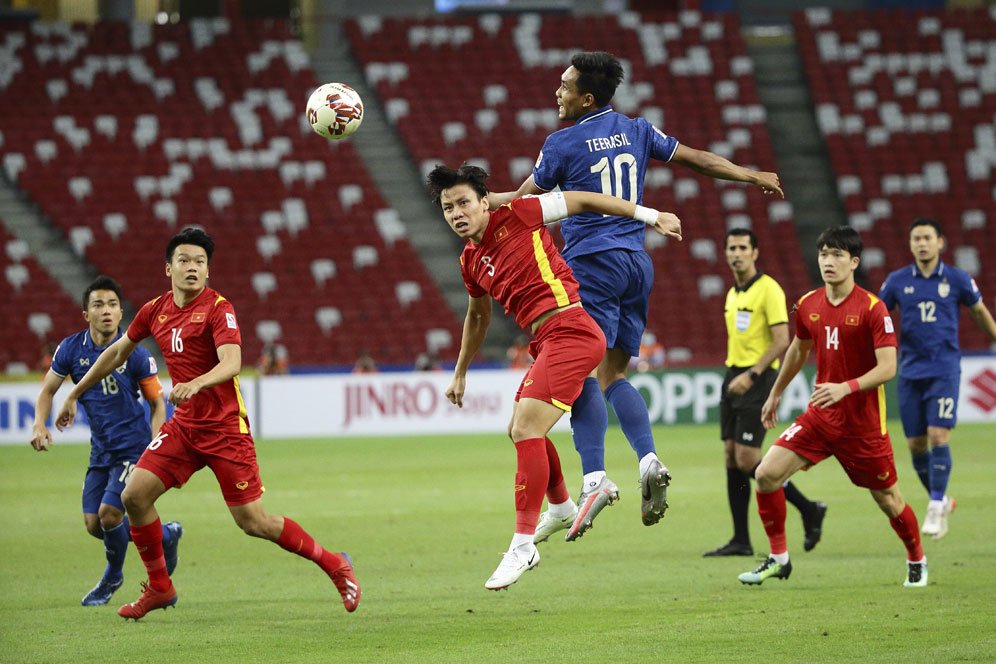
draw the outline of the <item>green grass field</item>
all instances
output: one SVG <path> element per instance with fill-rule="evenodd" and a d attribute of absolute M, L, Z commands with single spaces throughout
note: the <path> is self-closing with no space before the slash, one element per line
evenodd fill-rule
<path fill-rule="evenodd" d="M 810 554 L 801 550 L 801 521 L 789 507 L 789 539 L 794 565 L 793 578 L 751 588 L 738 583 L 735 575 L 757 565 L 753 558 L 703 559 L 700 553 L 725 541 L 730 533 L 721 450 L 714 427 L 673 427 L 657 429 L 658 448 L 674 476 L 669 511 L 663 523 L 648 529 L 640 523 L 635 458 L 617 429 L 611 430 L 607 457 L 610 474 L 622 488 L 622 501 L 601 514 L 594 529 L 579 542 L 541 544 L 542 564 L 506 592 L 488 593 L 482 586 L 511 537 L 514 451 L 500 436 L 257 442 L 269 511 L 293 517 L 328 547 L 350 552 L 365 592 L 358 612 L 346 614 L 332 585 L 317 567 L 266 542 L 245 537 L 232 523 L 210 471 L 200 472 L 183 490 L 170 492 L 159 503 L 163 518 L 180 520 L 185 528 L 175 580 L 180 599 L 176 610 L 156 611 L 138 623 L 118 619 L 115 607 L 136 597 L 145 573 L 133 549 L 128 555 L 125 585 L 107 607 L 83 608 L 78 603 L 103 571 L 102 545 L 85 533 L 79 513 L 79 491 L 88 455 L 86 446 L 58 446 L 44 455 L 23 447 L 0 449 L 0 662 L 388 662 L 727 661 L 802 662 L 827 661 L 947 662 L 996 660 L 993 610 L 996 585 L 996 485 L 992 478 L 992 428 L 964 425 L 956 431 L 952 492 L 959 504 L 947 539 L 926 542 L 931 582 L 926 589 L 903 589 L 905 551 L 867 493 L 852 486 L 834 460 L 796 478 L 803 491 L 830 504 L 822 543 Z M 900 434 L 897 455 L 902 488 L 921 517 L 927 497 L 914 476 Z M 567 435 L 556 436 L 572 493 L 579 482 L 579 462 Z M 755 513 L 751 533 L 759 556 L 768 549 Z"/>

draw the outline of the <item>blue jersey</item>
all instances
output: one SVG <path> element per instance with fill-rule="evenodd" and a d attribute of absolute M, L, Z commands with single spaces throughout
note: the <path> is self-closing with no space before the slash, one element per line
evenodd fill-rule
<path fill-rule="evenodd" d="M 650 159 L 669 161 L 677 148 L 678 141 L 662 132 L 641 117 L 633 119 L 614 111 L 610 105 L 584 115 L 574 125 L 551 134 L 546 140 L 533 170 L 534 183 L 540 188 L 549 191 L 559 186 L 562 191 L 585 191 L 612 195 L 638 204 L 642 202 L 645 175 Z M 617 248 L 638 251 L 643 250 L 646 224 L 629 218 L 602 215 L 594 212 L 568 217 L 560 228 L 566 244 L 561 254 L 569 261 L 574 257 Z"/>
<path fill-rule="evenodd" d="M 88 390 L 79 398 L 79 402 L 85 409 L 91 430 L 91 466 L 107 465 L 121 452 L 136 450 L 140 453 L 151 441 L 151 429 L 147 414 L 139 401 L 140 381 L 158 373 L 155 360 L 147 350 L 139 345 L 124 364 Z M 70 376 L 75 384 L 83 377 L 106 347 L 96 347 L 88 329 L 65 338 L 57 348 L 52 360 L 51 371 L 61 377 Z M 114 342 L 122 335 L 120 330 Z"/>
<path fill-rule="evenodd" d="M 882 285 L 879 296 L 890 310 L 898 305 L 901 317 L 900 363 L 899 371 L 902 378 L 911 380 L 945 376 L 960 371 L 959 325 L 960 305 L 971 307 L 980 300 L 981 295 L 975 282 L 965 271 L 940 262 L 931 276 L 924 277 L 915 264 L 891 273 Z"/>

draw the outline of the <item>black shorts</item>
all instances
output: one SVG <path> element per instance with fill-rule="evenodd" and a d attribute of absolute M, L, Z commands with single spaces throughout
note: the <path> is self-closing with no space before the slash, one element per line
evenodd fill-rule
<path fill-rule="evenodd" d="M 724 378 L 720 406 L 721 439 L 725 441 L 731 439 L 740 444 L 751 447 L 761 448 L 766 431 L 761 420 L 761 410 L 777 377 L 777 371 L 770 367 L 762 373 L 746 393 L 739 395 L 728 394 L 728 387 L 733 378 L 749 370 L 751 367 L 729 367 Z"/>

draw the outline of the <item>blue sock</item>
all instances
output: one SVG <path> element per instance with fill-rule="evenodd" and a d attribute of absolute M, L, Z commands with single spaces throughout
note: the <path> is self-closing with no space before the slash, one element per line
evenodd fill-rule
<path fill-rule="evenodd" d="M 108 564 L 105 572 L 105 576 L 118 579 L 122 574 L 122 570 L 130 538 L 129 524 L 126 517 L 122 522 L 113 528 L 103 530 L 103 538 L 105 546 L 105 551 Z"/>
<path fill-rule="evenodd" d="M 604 455 L 604 442 L 608 424 L 608 413 L 606 404 L 596 378 L 589 377 L 584 382 L 581 393 L 572 406 L 571 415 L 571 425 L 575 447 L 581 458 L 583 473 L 605 470 Z"/>
<path fill-rule="evenodd" d="M 930 455 L 930 500 L 943 500 L 948 483 L 952 465 L 952 459 L 949 445 L 945 444 L 934 446 L 931 450 Z"/>
<path fill-rule="evenodd" d="M 624 434 L 637 455 L 638 460 L 648 454 L 656 451 L 652 435 L 647 406 L 643 398 L 636 389 L 625 379 L 619 379 L 610 385 L 605 393 L 606 400 L 610 403 L 615 411 Z"/>
<path fill-rule="evenodd" d="M 912 453 L 911 456 L 913 466 L 921 482 L 929 494 L 931 491 L 931 474 L 930 470 L 931 460 L 931 455 L 930 450 L 922 453 Z"/>

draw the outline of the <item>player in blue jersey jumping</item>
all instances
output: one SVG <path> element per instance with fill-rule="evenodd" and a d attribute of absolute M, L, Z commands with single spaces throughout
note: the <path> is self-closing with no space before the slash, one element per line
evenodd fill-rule
<path fill-rule="evenodd" d="M 125 517 L 121 494 L 135 463 L 166 419 L 166 408 L 155 360 L 144 348 L 139 347 L 124 364 L 82 395 L 80 401 L 87 413 L 91 430 L 91 454 L 83 488 L 82 501 L 84 521 L 87 531 L 104 542 L 107 564 L 101 580 L 81 601 L 84 606 L 105 605 L 123 582 L 122 568 L 130 539 L 129 526 Z M 112 279 L 100 275 L 83 292 L 83 317 L 89 324 L 87 329 L 66 338 L 59 344 L 37 399 L 31 444 L 37 451 L 47 451 L 53 440 L 46 424 L 51 413 L 54 396 L 68 375 L 75 383 L 85 374 L 103 351 L 121 336 L 121 287 Z M 176 565 L 178 543 L 183 531 L 180 523 L 170 522 L 163 526 L 164 549 L 170 574 Z M 151 426 L 139 401 L 139 390 L 150 405 Z"/>
<path fill-rule="evenodd" d="M 955 500 L 946 494 L 952 463 L 949 434 L 956 424 L 960 377 L 959 321 L 960 305 L 967 307 L 977 325 L 996 342 L 996 322 L 983 302 L 975 281 L 965 271 L 942 262 L 939 256 L 946 244 L 940 224 L 933 219 L 917 218 L 909 229 L 910 247 L 916 262 L 890 274 L 882 285 L 879 295 L 889 309 L 898 307 L 901 320 L 900 357 L 898 391 L 901 418 L 911 453 L 913 465 L 930 498 L 922 530 L 924 534 L 939 540 L 947 534 L 949 516 L 955 505 Z"/>
<path fill-rule="evenodd" d="M 568 542 L 585 533 L 600 510 L 618 499 L 618 487 L 605 475 L 604 442 L 608 419 L 606 400 L 614 407 L 622 429 L 639 460 L 643 523 L 648 526 L 658 523 L 667 507 L 666 492 L 671 476 L 657 457 L 646 403 L 625 376 L 631 357 L 639 354 L 640 341 L 646 325 L 650 293 L 654 277 L 652 261 L 644 249 L 645 224 L 636 220 L 586 213 L 567 218 L 560 227 L 565 241 L 563 254 L 579 282 L 582 303 L 606 335 L 608 352 L 574 404 L 571 421 L 575 445 L 581 458 L 584 478 L 577 516 L 555 519 L 545 512 L 535 533 L 537 542 L 566 527 Z M 709 177 L 755 184 L 767 193 L 782 194 L 777 174 L 740 167 L 715 154 L 686 147 L 644 119 L 627 117 L 613 110 L 610 102 L 623 78 L 623 69 L 617 58 L 605 52 L 581 52 L 573 56 L 556 92 L 560 119 L 575 123 L 547 137 L 530 177 L 514 192 L 491 194 L 492 208 L 524 195 L 542 193 L 556 188 L 609 194 L 641 204 L 646 171 L 652 159 L 681 164 Z"/>

